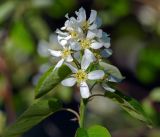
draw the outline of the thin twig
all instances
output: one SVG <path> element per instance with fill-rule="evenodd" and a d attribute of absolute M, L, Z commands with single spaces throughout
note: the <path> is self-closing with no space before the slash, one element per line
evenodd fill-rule
<path fill-rule="evenodd" d="M 80 63 L 76 60 L 72 54 L 71 55 L 73 59 L 73 61 L 77 67 L 77 68 L 81 68 L 81 67 Z"/>
<path fill-rule="evenodd" d="M 75 110 L 68 108 L 64 108 L 60 110 L 65 111 L 67 111 L 72 113 L 77 117 L 78 121 L 80 120 L 80 116 L 79 115 Z"/>
<path fill-rule="evenodd" d="M 92 98 L 97 96 L 104 97 L 106 95 L 102 94 L 94 94 L 92 95 L 87 99 L 88 101 L 92 99 Z"/>
<path fill-rule="evenodd" d="M 13 95 L 12 90 L 11 79 L 7 64 L 5 60 L 1 55 L 0 57 L 0 72 L 4 75 L 7 80 L 7 82 L 4 93 L 3 98 L 3 99 L 5 103 L 5 107 L 7 115 L 8 123 L 13 123 L 11 122 L 15 121 L 16 115 L 14 108 L 13 101 Z"/>
<path fill-rule="evenodd" d="M 96 81 L 90 88 L 90 92 L 92 92 L 92 90 L 97 83 Z"/>

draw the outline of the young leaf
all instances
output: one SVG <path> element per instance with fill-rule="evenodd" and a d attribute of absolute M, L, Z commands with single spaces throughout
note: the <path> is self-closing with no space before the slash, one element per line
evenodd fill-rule
<path fill-rule="evenodd" d="M 47 93 L 56 86 L 71 73 L 71 70 L 65 65 L 64 65 L 58 69 L 54 70 L 53 70 L 54 68 L 52 67 L 46 72 L 43 74 L 39 80 L 35 90 L 35 96 L 36 98 L 40 98 L 42 96 Z"/>
<path fill-rule="evenodd" d="M 51 100 L 40 100 L 35 103 L 32 105 L 18 118 L 16 122 L 5 130 L 3 136 L 1 137 L 17 137 L 21 135 L 25 132 L 32 128 L 32 127 L 36 125 L 44 119 L 47 118 L 47 117 L 62 108 L 62 104 L 58 102 L 60 101 L 57 99 L 53 99 Z M 52 104 L 52 108 L 50 108 L 49 101 Z M 57 105 L 56 106 L 54 109 L 53 106 Z"/>
<path fill-rule="evenodd" d="M 124 95 L 118 91 L 114 91 L 116 92 L 105 92 L 105 96 L 111 99 L 116 102 L 126 111 L 132 116 L 135 118 L 136 118 L 146 123 L 150 126 L 151 124 L 150 120 L 147 117 L 140 103 L 134 99 L 130 97 Z"/>
<path fill-rule="evenodd" d="M 89 137 L 86 130 L 83 128 L 78 128 L 76 132 L 75 137 Z"/>
<path fill-rule="evenodd" d="M 106 128 L 99 125 L 95 125 L 91 127 L 87 130 L 88 136 L 89 137 L 111 137 L 110 133 L 109 132 Z M 82 135 L 81 137 L 83 137 Z"/>
<path fill-rule="evenodd" d="M 103 62 L 99 62 L 100 66 L 102 66 L 107 74 L 109 74 L 109 77 L 112 77 L 109 79 L 112 79 L 111 83 L 112 82 L 119 82 L 123 80 L 124 78 L 118 68 L 110 64 Z"/>

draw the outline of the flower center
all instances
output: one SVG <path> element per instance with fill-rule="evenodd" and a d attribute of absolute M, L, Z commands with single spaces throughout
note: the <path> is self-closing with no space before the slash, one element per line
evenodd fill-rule
<path fill-rule="evenodd" d="M 80 45 L 82 49 L 85 49 L 90 48 L 91 42 L 89 39 L 84 39 L 80 40 Z"/>
<path fill-rule="evenodd" d="M 62 52 L 62 58 L 65 58 L 71 54 L 71 53 L 70 49 L 66 48 L 64 48 L 64 50 Z"/>
<path fill-rule="evenodd" d="M 73 31 L 71 31 L 70 34 L 72 38 L 77 38 L 78 36 L 77 32 Z"/>
<path fill-rule="evenodd" d="M 87 80 L 87 73 L 82 70 L 78 70 L 77 73 L 74 74 L 75 79 L 76 77 L 77 83 L 80 83 L 86 80 Z"/>
<path fill-rule="evenodd" d="M 82 30 L 86 32 L 88 30 L 89 26 L 89 22 L 88 21 L 84 21 L 82 24 Z"/>

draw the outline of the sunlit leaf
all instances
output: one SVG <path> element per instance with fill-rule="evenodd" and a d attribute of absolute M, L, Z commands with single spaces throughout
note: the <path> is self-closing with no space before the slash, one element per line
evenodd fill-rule
<path fill-rule="evenodd" d="M 62 105 L 60 104 L 58 99 L 53 99 L 51 100 L 40 100 L 36 102 L 32 105 L 19 117 L 15 123 L 6 129 L 3 135 L 3 137 L 18 137 L 24 133 L 25 132 L 32 128 L 32 127 L 36 125 L 44 119 L 51 115 L 52 114 L 60 109 L 61 109 Z M 53 105 L 49 105 L 50 104 L 51 104 Z M 50 107 L 52 106 L 52 108 Z"/>
<path fill-rule="evenodd" d="M 114 91 L 116 92 L 105 92 L 105 96 L 111 99 L 117 103 L 126 111 L 132 116 L 135 118 L 140 120 L 146 123 L 150 126 L 151 124 L 151 122 L 146 115 L 140 103 L 134 99 L 130 97 L 124 95 L 118 91 Z"/>
<path fill-rule="evenodd" d="M 109 132 L 106 128 L 99 125 L 93 125 L 95 126 L 90 126 L 92 127 L 88 128 L 88 130 L 87 130 L 83 128 L 79 128 L 77 129 L 75 137 L 111 137 L 110 133 Z"/>
<path fill-rule="evenodd" d="M 75 137 L 89 137 L 86 130 L 83 128 L 78 128 L 76 132 L 76 133 Z"/>
<path fill-rule="evenodd" d="M 65 65 L 64 65 L 58 69 L 54 70 L 53 71 L 54 67 L 51 67 L 48 71 L 43 74 L 39 80 L 35 90 L 35 97 L 38 98 L 49 92 L 51 90 L 56 86 L 71 73 L 71 70 Z"/>
<path fill-rule="evenodd" d="M 111 137 L 110 133 L 109 132 L 106 128 L 99 125 L 95 125 L 91 127 L 87 130 L 88 136 L 89 137 Z M 83 136 L 82 135 L 82 137 L 83 137 Z"/>

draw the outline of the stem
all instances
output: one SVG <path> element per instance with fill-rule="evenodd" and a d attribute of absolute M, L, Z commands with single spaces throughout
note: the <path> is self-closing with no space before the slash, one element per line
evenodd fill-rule
<path fill-rule="evenodd" d="M 4 58 L 1 56 L 0 57 L 0 73 L 1 73 L 6 77 L 7 81 L 7 83 L 5 88 L 4 95 L 2 92 L 4 102 L 7 115 L 7 119 L 8 123 L 13 123 L 11 122 L 15 121 L 16 115 L 13 103 L 13 95 L 12 91 L 11 76 L 10 71 L 7 69 L 10 67 L 8 67 L 6 62 Z"/>
<path fill-rule="evenodd" d="M 91 94 L 92 92 L 92 90 L 97 83 L 96 81 L 91 87 L 90 90 Z"/>
<path fill-rule="evenodd" d="M 79 108 L 80 114 L 79 126 L 82 128 L 84 127 L 84 119 L 85 111 L 85 107 L 84 100 L 82 98 L 80 104 L 80 110 Z"/>
<path fill-rule="evenodd" d="M 78 121 L 80 121 L 80 117 L 78 113 L 74 110 L 69 108 L 64 108 L 60 110 L 62 110 L 67 111 L 72 113 L 76 116 Z"/>
<path fill-rule="evenodd" d="M 73 55 L 71 55 L 73 59 L 73 61 L 77 67 L 77 68 L 81 68 L 81 66 L 79 62 L 75 59 Z"/>
<path fill-rule="evenodd" d="M 102 94 L 95 94 L 91 95 L 87 100 L 89 100 L 87 102 L 92 99 L 92 98 L 97 96 L 104 97 L 106 95 Z"/>
<path fill-rule="evenodd" d="M 80 117 L 79 121 L 79 125 L 82 129 L 84 126 L 84 119 L 86 107 L 86 103 L 84 101 L 90 102 L 89 101 L 90 99 L 95 96 L 105 96 L 101 94 L 93 94 L 95 95 L 91 95 L 87 100 L 81 99 L 80 104 L 79 113 Z M 98 82 L 96 82 L 95 82 L 90 89 L 90 92 L 93 88 L 97 83 Z"/>

